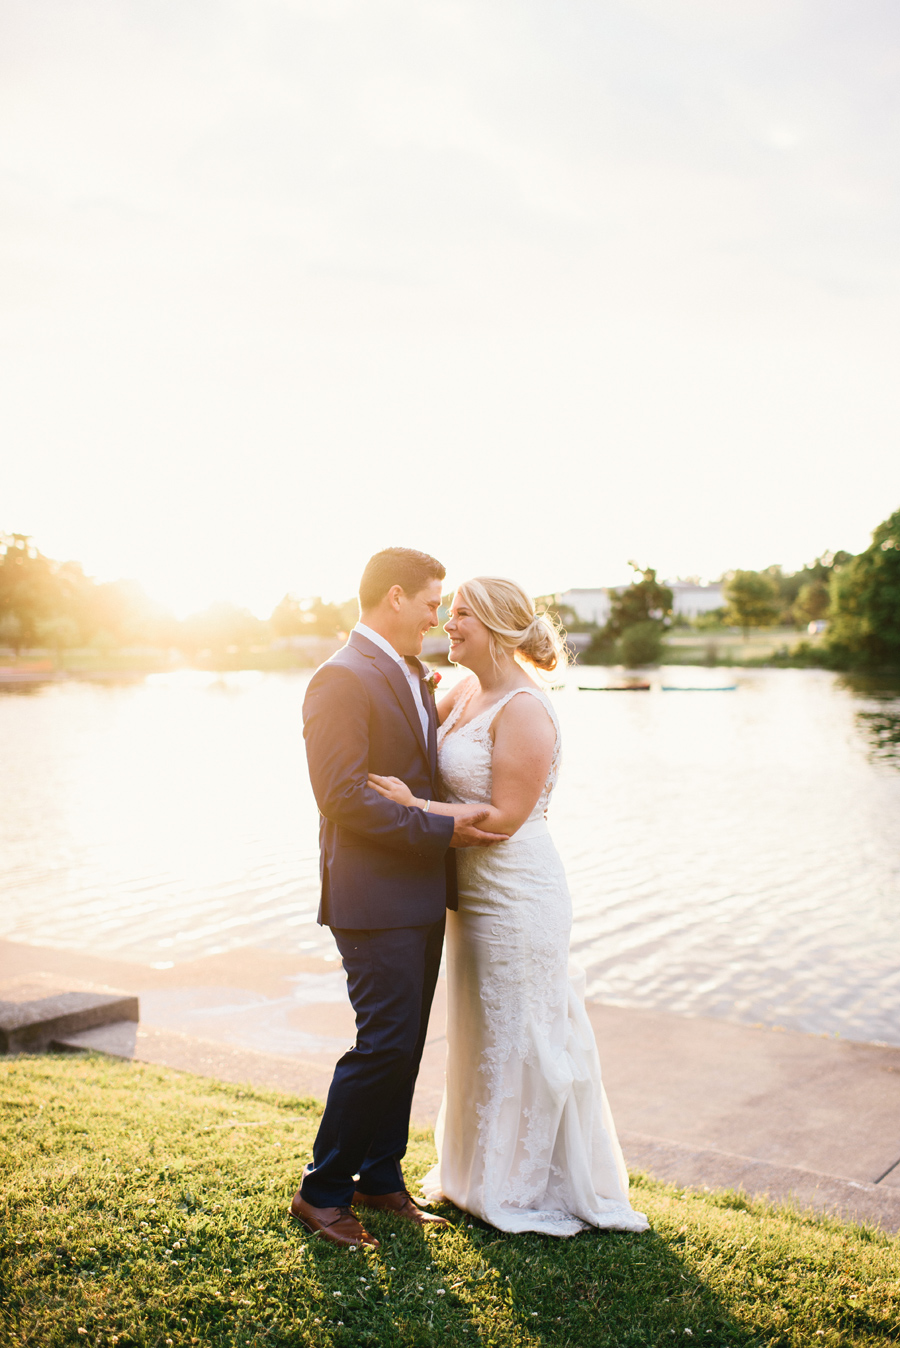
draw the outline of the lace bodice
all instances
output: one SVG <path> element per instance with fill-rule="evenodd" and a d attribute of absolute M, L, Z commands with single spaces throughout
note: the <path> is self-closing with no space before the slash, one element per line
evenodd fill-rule
<path fill-rule="evenodd" d="M 439 765 L 446 799 L 451 803 L 490 802 L 492 794 L 492 750 L 491 725 L 500 711 L 516 694 L 525 693 L 538 699 L 553 722 L 556 737 L 550 768 L 541 794 L 526 822 L 543 819 L 559 773 L 561 742 L 559 723 L 554 709 L 547 695 L 535 687 L 515 689 L 460 728 L 455 728 L 478 685 L 476 679 L 472 678 L 457 700 L 450 714 L 438 730 L 438 747 Z"/>

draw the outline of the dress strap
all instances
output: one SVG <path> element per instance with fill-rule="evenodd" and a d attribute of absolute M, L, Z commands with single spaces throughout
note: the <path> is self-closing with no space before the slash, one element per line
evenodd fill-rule
<path fill-rule="evenodd" d="M 501 699 L 491 711 L 493 712 L 488 723 L 490 727 L 503 707 L 514 697 L 520 693 L 527 693 L 537 698 L 549 716 L 554 726 L 558 741 L 560 732 L 559 725 L 555 712 L 545 695 L 539 688 L 521 687 L 512 690 Z"/>
<path fill-rule="evenodd" d="M 512 690 L 496 703 L 486 709 L 462 727 L 459 733 L 472 727 L 476 736 L 488 736 L 497 716 L 506 704 L 519 693 L 529 693 L 538 699 L 552 721 L 556 732 L 557 748 L 559 747 L 560 733 L 559 723 L 554 710 L 543 692 L 537 688 L 521 687 Z M 442 742 L 448 735 L 452 734 L 462 714 L 478 685 L 477 677 L 472 676 L 468 687 L 463 690 L 450 713 L 439 729 L 439 741 Z"/>

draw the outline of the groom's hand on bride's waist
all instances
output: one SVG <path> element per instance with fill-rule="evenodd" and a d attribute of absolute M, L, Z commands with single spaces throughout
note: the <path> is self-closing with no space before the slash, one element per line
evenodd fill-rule
<path fill-rule="evenodd" d="M 489 816 L 489 810 L 473 809 L 470 813 L 456 815 L 454 831 L 449 846 L 456 848 L 462 848 L 487 845 L 498 842 L 506 841 L 509 835 L 486 832 L 476 827 Z"/>

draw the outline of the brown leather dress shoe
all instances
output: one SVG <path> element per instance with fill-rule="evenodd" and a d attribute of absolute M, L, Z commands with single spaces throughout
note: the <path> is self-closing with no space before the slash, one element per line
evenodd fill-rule
<path fill-rule="evenodd" d="M 383 1195 L 366 1195 L 357 1191 L 353 1196 L 353 1205 L 384 1211 L 410 1221 L 421 1227 L 430 1226 L 441 1227 L 451 1225 L 446 1219 L 423 1211 L 415 1204 L 406 1190 Z"/>
<path fill-rule="evenodd" d="M 305 1201 L 298 1189 L 290 1205 L 290 1215 L 300 1222 L 307 1230 L 339 1246 L 346 1247 L 365 1245 L 377 1249 L 380 1243 L 365 1230 L 349 1206 L 317 1208 Z"/>

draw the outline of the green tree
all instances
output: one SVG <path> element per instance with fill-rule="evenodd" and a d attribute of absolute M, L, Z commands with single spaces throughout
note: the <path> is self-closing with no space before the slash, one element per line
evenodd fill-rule
<path fill-rule="evenodd" d="M 135 582 L 119 581 L 98 585 L 77 562 L 56 563 L 42 555 L 27 535 L 15 534 L 0 539 L 0 642 L 18 649 L 36 644 L 53 646 L 59 651 L 66 647 L 93 644 L 108 646 L 136 645 L 173 646 L 177 625 L 171 615 L 150 600 Z"/>
<path fill-rule="evenodd" d="M 657 619 L 626 626 L 618 642 L 618 652 L 622 664 L 630 668 L 657 663 L 661 657 L 663 641 L 663 625 Z"/>
<path fill-rule="evenodd" d="M 77 647 L 81 644 L 81 633 L 78 625 L 71 617 L 63 616 L 40 620 L 37 625 L 37 635 L 41 646 L 54 648 L 56 655 L 57 664 L 62 665 L 62 653 L 65 649 Z"/>
<path fill-rule="evenodd" d="M 770 573 L 738 570 L 731 575 L 726 584 L 725 595 L 727 603 L 726 616 L 729 623 L 741 627 L 746 638 L 751 627 L 764 627 L 773 625 L 777 620 L 781 606 L 777 582 Z"/>
<path fill-rule="evenodd" d="M 810 621 L 824 617 L 827 609 L 827 592 L 833 567 L 843 565 L 851 559 L 851 554 L 841 551 L 833 553 L 827 552 L 794 573 L 786 573 L 778 566 L 768 567 L 765 573 L 775 581 L 779 593 L 781 605 L 780 622 L 806 625 Z"/>
<path fill-rule="evenodd" d="M 671 616 L 673 597 L 671 589 L 657 581 L 654 568 L 641 568 L 633 560 L 630 564 L 636 577 L 630 585 L 612 593 L 610 616 L 604 628 L 596 634 L 581 658 L 585 664 L 611 664 L 618 654 L 626 663 L 646 663 L 658 659 L 665 627 Z M 641 635 L 635 636 L 633 650 L 647 651 L 651 630 L 655 631 L 655 653 L 646 660 L 636 661 L 627 658 L 618 644 L 630 628 L 642 628 Z"/>
<path fill-rule="evenodd" d="M 792 614 L 795 621 L 812 622 L 824 619 L 828 611 L 830 600 L 829 587 L 823 580 L 812 580 L 802 585 L 792 607 Z"/>
<path fill-rule="evenodd" d="M 320 596 L 304 599 L 299 599 L 287 593 L 273 611 L 269 621 L 273 631 L 280 637 L 299 635 L 320 636 L 333 636 L 351 630 L 358 616 L 358 605 L 355 599 L 338 604 L 324 601 Z"/>
<path fill-rule="evenodd" d="M 611 611 L 605 630 L 612 636 L 618 639 L 628 627 L 648 622 L 656 622 L 664 624 L 671 615 L 673 600 L 672 589 L 658 582 L 654 568 L 642 568 L 632 561 L 628 564 L 640 579 L 636 579 L 627 587 L 613 593 L 611 600 Z"/>
<path fill-rule="evenodd" d="M 272 631 L 278 637 L 282 638 L 305 634 L 310 631 L 310 621 L 315 619 L 296 597 L 288 593 L 282 599 L 272 612 L 269 620 Z"/>
<path fill-rule="evenodd" d="M 177 646 L 180 632 L 179 624 L 169 612 L 149 598 L 137 582 L 124 580 L 92 585 L 88 603 L 83 606 L 81 620 L 88 633 L 90 643 L 103 646 L 148 646 L 162 648 Z"/>
<path fill-rule="evenodd" d="M 29 536 L 22 534 L 13 534 L 0 539 L 0 620 L 6 641 L 18 652 L 24 647 L 37 644 L 40 624 L 54 616 L 58 608 L 58 589 L 52 563 L 34 547 Z"/>
<path fill-rule="evenodd" d="M 793 622 L 792 607 L 803 581 L 801 573 L 785 573 L 780 564 L 773 564 L 758 573 L 771 581 L 776 601 L 776 612 L 771 623 L 786 624 Z"/>
<path fill-rule="evenodd" d="M 179 643 L 182 648 L 194 654 L 208 652 L 215 657 L 238 654 L 262 640 L 266 631 L 265 625 L 248 610 L 227 602 L 215 602 L 203 611 L 190 616 L 182 622 Z"/>
<path fill-rule="evenodd" d="M 874 530 L 870 547 L 843 566 L 835 566 L 832 573 L 830 592 L 831 605 L 828 644 L 835 654 L 850 663 L 863 666 L 900 665 L 900 508 Z"/>
<path fill-rule="evenodd" d="M 8 610 L 0 615 L 0 646 L 12 647 L 17 653 L 22 643 L 22 625 L 16 613 Z"/>
<path fill-rule="evenodd" d="M 693 625 L 697 631 L 711 631 L 719 629 L 726 625 L 726 610 L 723 606 L 715 609 L 708 610 L 699 614 L 694 621 Z"/>

